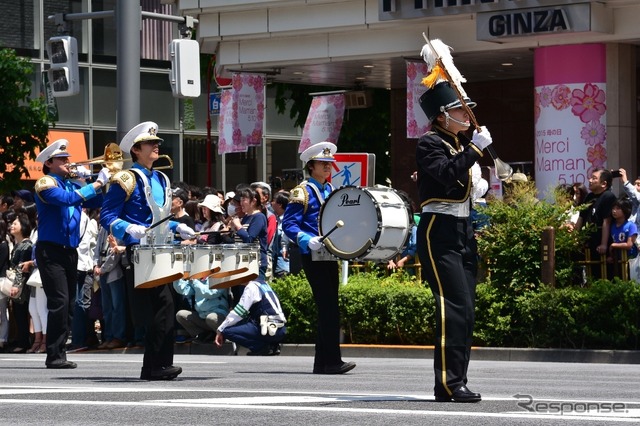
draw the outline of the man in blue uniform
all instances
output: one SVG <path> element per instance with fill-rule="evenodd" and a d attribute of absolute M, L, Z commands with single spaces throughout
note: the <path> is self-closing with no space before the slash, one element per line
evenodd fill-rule
<path fill-rule="evenodd" d="M 134 267 L 131 261 L 132 247 L 137 244 L 148 245 L 162 245 L 171 244 L 174 232 L 178 232 L 183 240 L 196 237 L 194 231 L 185 224 L 174 221 L 166 221 L 149 230 L 149 226 L 169 217 L 172 200 L 172 193 L 168 177 L 161 172 L 153 170 L 153 162 L 159 158 L 159 146 L 162 139 L 157 136 L 158 125 L 153 122 L 145 122 L 136 126 L 127 133 L 119 145 L 124 155 L 130 154 L 133 164 L 131 169 L 115 173 L 103 203 L 100 220 L 101 224 L 117 238 L 125 243 L 130 266 L 125 269 L 125 277 L 134 325 L 145 327 L 145 350 L 140 378 L 144 380 L 172 380 L 182 372 L 181 367 L 173 366 L 174 320 L 175 313 L 173 299 L 169 286 L 163 285 L 151 288 L 136 289 L 134 281 Z"/>
<path fill-rule="evenodd" d="M 306 149 L 301 155 L 301 159 L 305 164 L 310 177 L 292 190 L 289 202 L 283 215 L 282 228 L 285 234 L 299 247 L 303 269 L 310 284 L 318 312 L 318 334 L 315 350 L 313 374 L 343 374 L 353 369 L 357 365 L 352 362 L 344 362 L 341 357 L 340 342 L 340 320 L 338 300 L 339 283 L 338 264 L 336 260 L 312 260 L 312 252 L 320 250 L 323 246 L 319 236 L 318 221 L 320 209 L 325 200 L 334 189 L 328 180 L 332 171 L 332 165 L 335 161 L 334 154 L 338 148 L 331 142 L 320 142 Z"/>
<path fill-rule="evenodd" d="M 420 98 L 420 104 L 432 126 L 430 131 L 419 139 L 416 152 L 418 187 L 422 212 L 417 233 L 417 250 L 422 266 L 422 279 L 428 282 L 434 296 L 436 307 L 436 338 L 434 356 L 435 385 L 434 390 L 436 402 L 476 402 L 481 400 L 481 395 L 468 389 L 466 385 L 474 322 L 477 257 L 472 225 L 469 217 L 471 205 L 472 181 L 472 166 L 483 155 L 482 150 L 492 143 L 491 135 L 484 127 L 480 133 L 476 129 L 470 141 L 463 133 L 470 128 L 470 119 L 449 82 L 443 81 L 426 91 Z M 474 108 L 475 103 L 466 98 L 466 104 Z"/>
<path fill-rule="evenodd" d="M 95 182 L 82 186 L 78 180 L 70 181 L 70 155 L 67 151 L 68 141 L 63 138 L 54 142 L 39 154 L 35 160 L 43 163 L 44 176 L 37 181 L 35 187 L 38 218 L 38 239 L 36 247 L 36 259 L 40 272 L 44 290 L 47 297 L 48 323 L 46 333 L 47 357 L 45 363 L 47 367 L 63 369 L 76 368 L 76 363 L 67 360 L 65 348 L 70 329 L 76 290 L 78 254 L 76 249 L 79 245 L 80 235 L 79 227 L 82 207 L 97 208 L 102 202 L 101 189 L 109 181 L 110 173 L 107 168 L 103 168 Z"/>

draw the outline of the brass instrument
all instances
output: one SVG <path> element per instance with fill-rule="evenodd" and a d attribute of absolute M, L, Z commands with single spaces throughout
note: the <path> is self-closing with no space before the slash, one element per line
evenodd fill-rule
<path fill-rule="evenodd" d="M 155 161 L 158 161 L 164 159 L 168 161 L 168 164 L 159 166 L 154 165 L 153 169 L 156 170 L 160 170 L 173 169 L 174 164 L 170 156 L 166 154 L 160 154 L 158 160 Z"/>
<path fill-rule="evenodd" d="M 125 166 L 129 167 L 131 164 L 131 159 L 124 156 L 118 144 L 114 143 L 110 143 L 106 145 L 104 154 L 100 156 L 86 160 L 72 163 L 69 165 L 70 171 L 70 177 L 74 178 L 78 177 L 77 168 L 80 165 L 92 166 L 97 165 L 108 168 L 111 173 L 114 174 L 122 170 Z M 155 170 L 160 170 L 173 169 L 174 163 L 168 154 L 161 154 L 156 161 L 163 160 L 168 161 L 168 164 L 154 167 Z"/>

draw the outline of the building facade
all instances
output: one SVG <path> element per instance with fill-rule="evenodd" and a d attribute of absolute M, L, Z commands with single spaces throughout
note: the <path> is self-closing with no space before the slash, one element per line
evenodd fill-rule
<path fill-rule="evenodd" d="M 406 138 L 406 60 L 418 60 L 425 36 L 439 38 L 454 48 L 455 63 L 468 80 L 464 89 L 477 102 L 476 117 L 493 132 L 494 144 L 502 159 L 535 176 L 536 158 L 535 88 L 536 50 L 557 46 L 602 44 L 606 47 L 607 135 L 607 166 L 627 168 L 632 176 L 638 175 L 638 59 L 640 2 L 631 0 L 584 1 L 549 0 L 141 0 L 141 9 L 158 13 L 191 16 L 199 20 L 195 33 L 203 55 L 216 55 L 217 70 L 223 72 L 264 72 L 272 82 L 354 88 L 373 88 L 390 90 L 392 182 L 395 186 L 414 193 L 406 170 L 413 170 L 415 139 Z M 300 133 L 287 116 L 275 113 L 273 90 L 267 89 L 264 143 L 244 153 L 216 155 L 217 117 L 212 117 L 212 140 L 207 141 L 207 90 L 196 100 L 173 99 L 169 82 L 168 42 L 178 36 L 176 25 L 144 18 L 141 22 L 141 120 L 155 120 L 165 141 L 161 150 L 175 159 L 171 178 L 202 186 L 207 185 L 208 166 L 212 167 L 213 186 L 228 190 L 241 181 L 266 180 L 301 167 L 296 154 Z M 101 155 L 106 144 L 116 140 L 116 27 L 113 18 L 68 21 L 67 32 L 78 39 L 81 74 L 81 93 L 77 96 L 57 99 L 59 118 L 55 129 L 83 132 L 90 157 Z M 76 13 L 115 10 L 117 0 L 24 0 L 7 5 L 0 19 L 4 31 L 0 32 L 0 46 L 14 49 L 32 61 L 34 68 L 34 96 L 42 91 L 41 73 L 49 66 L 44 42 L 60 30 L 48 17 L 57 13 Z"/>

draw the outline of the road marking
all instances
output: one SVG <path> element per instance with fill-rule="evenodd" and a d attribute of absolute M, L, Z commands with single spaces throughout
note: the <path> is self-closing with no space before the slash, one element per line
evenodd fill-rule
<path fill-rule="evenodd" d="M 252 405 L 248 404 L 231 406 L 223 404 L 211 403 L 209 399 L 205 399 L 206 403 L 187 403 L 179 401 L 143 401 L 139 402 L 117 401 L 93 401 L 59 400 L 4 399 L 0 399 L 0 404 L 63 405 L 119 406 L 136 407 L 160 407 L 203 408 L 219 410 L 231 410 L 235 411 L 239 409 L 299 412 L 325 412 L 351 414 L 359 413 L 366 414 L 420 416 L 426 417 L 435 416 L 439 417 L 446 416 L 450 417 L 493 418 L 571 420 L 575 421 L 618 422 L 637 423 L 640 419 L 640 413 L 630 413 L 633 417 L 625 416 L 613 417 L 583 414 L 574 416 L 542 414 L 518 413 L 502 413 L 480 412 L 417 410 L 384 409 L 364 408 L 296 406 L 268 405 Z M 325 401 L 330 402 L 331 398 Z"/>
<path fill-rule="evenodd" d="M 439 416 L 454 416 L 472 418 L 544 419 L 604 422 L 622 422 L 637 423 L 640 419 L 640 408 L 626 409 L 624 413 L 569 412 L 559 413 L 535 413 L 523 411 L 496 412 L 474 411 L 445 411 L 349 407 L 344 405 L 351 403 L 365 402 L 416 401 L 432 402 L 434 398 L 421 395 L 364 394 L 325 392 L 284 391 L 280 392 L 265 390 L 201 389 L 171 388 L 146 388 L 49 386 L 0 386 L 0 395 L 31 395 L 52 393 L 59 394 L 81 393 L 85 395 L 92 393 L 139 393 L 144 392 L 161 393 L 177 393 L 188 392 L 226 394 L 237 393 L 242 395 L 235 397 L 130 401 L 23 399 L 0 399 L 0 404 L 29 404 L 144 407 L 173 407 L 206 409 L 249 410 L 275 410 L 293 412 L 306 412 L 357 413 L 432 417 Z M 514 401 L 513 398 L 497 398 L 485 398 L 494 401 Z M 340 406 L 327 406 L 327 404 L 343 404 Z"/>

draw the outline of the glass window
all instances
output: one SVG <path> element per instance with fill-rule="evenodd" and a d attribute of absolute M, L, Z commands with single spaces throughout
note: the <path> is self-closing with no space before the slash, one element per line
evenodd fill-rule
<path fill-rule="evenodd" d="M 183 180 L 188 184 L 200 187 L 204 187 L 208 185 L 207 158 L 207 143 L 206 136 L 185 136 L 183 139 L 183 152 L 184 158 L 182 164 L 184 164 Z M 211 186 L 216 187 L 217 148 L 215 144 L 217 138 L 212 137 L 210 149 L 211 161 Z"/>
<path fill-rule="evenodd" d="M 13 48 L 20 50 L 31 50 L 36 48 L 35 41 L 35 34 L 39 26 L 35 19 L 37 15 L 35 9 L 34 0 L 23 0 L 21 1 L 9 1 L 3 2 L 2 9 L 2 13 L 3 31 L 0 31 L 0 46 Z"/>
<path fill-rule="evenodd" d="M 140 81 L 141 91 L 141 97 L 140 101 L 141 111 L 141 121 L 145 121 L 150 120 L 156 122 L 160 129 L 160 133 L 164 129 L 176 130 L 176 100 L 172 95 L 170 88 L 168 73 L 156 74 L 158 73 L 142 73 Z"/>
<path fill-rule="evenodd" d="M 93 103 L 94 125 L 116 127 L 117 98 L 116 81 L 116 70 L 107 70 L 93 68 Z"/>

